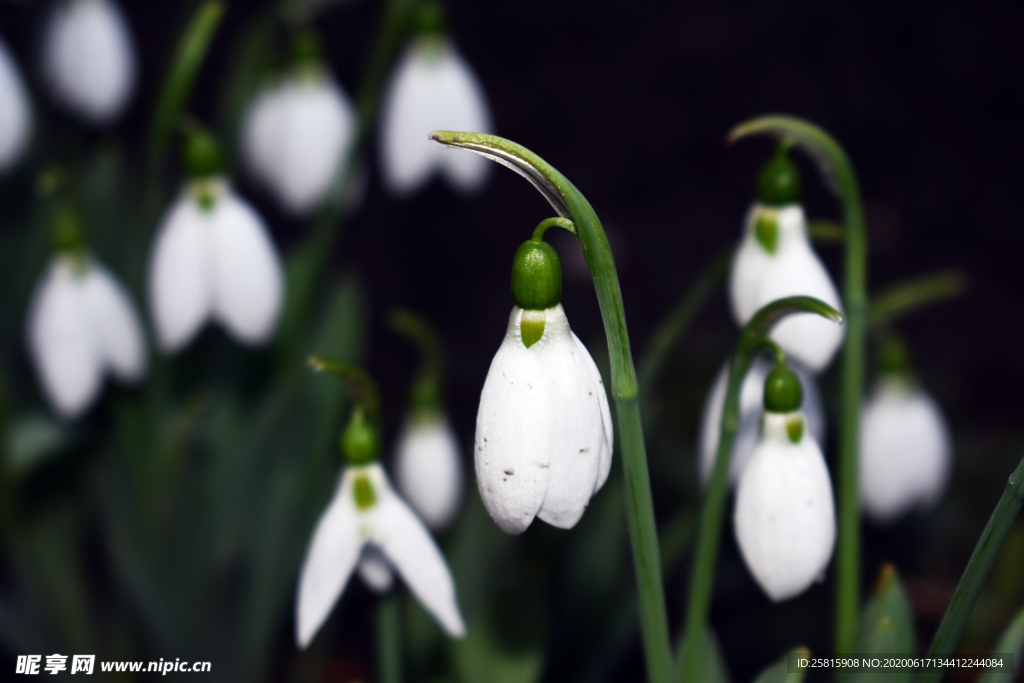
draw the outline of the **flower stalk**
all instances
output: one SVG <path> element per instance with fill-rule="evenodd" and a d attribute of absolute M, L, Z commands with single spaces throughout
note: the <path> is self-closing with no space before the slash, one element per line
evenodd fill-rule
<path fill-rule="evenodd" d="M 377 667 L 378 679 L 383 683 L 401 683 L 402 677 L 401 607 L 398 595 L 393 593 L 380 599 L 377 611 Z"/>

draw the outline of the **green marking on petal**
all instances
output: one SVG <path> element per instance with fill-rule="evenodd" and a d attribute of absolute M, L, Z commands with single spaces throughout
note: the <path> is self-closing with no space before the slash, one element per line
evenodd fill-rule
<path fill-rule="evenodd" d="M 800 417 L 795 417 L 787 420 L 786 425 L 786 430 L 790 441 L 794 444 L 800 443 L 804 432 L 804 420 Z"/>
<path fill-rule="evenodd" d="M 757 218 L 755 224 L 755 236 L 758 242 L 767 253 L 772 254 L 776 252 L 778 245 L 778 232 L 779 234 L 777 215 L 774 211 L 763 211 Z"/>
<path fill-rule="evenodd" d="M 196 200 L 202 211 L 208 213 L 213 210 L 216 202 L 213 192 L 208 189 L 203 189 L 197 193 Z"/>
<path fill-rule="evenodd" d="M 370 479 L 365 475 L 360 475 L 355 478 L 354 485 L 354 496 L 357 509 L 364 511 L 373 507 L 376 502 L 376 494 Z"/>
<path fill-rule="evenodd" d="M 543 315 L 538 317 L 528 316 L 525 311 L 520 324 L 521 335 L 524 345 L 528 348 L 530 347 L 542 338 L 546 324 L 546 319 Z"/>

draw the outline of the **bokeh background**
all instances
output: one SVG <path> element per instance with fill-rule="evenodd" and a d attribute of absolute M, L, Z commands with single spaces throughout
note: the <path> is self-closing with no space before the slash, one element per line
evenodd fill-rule
<path fill-rule="evenodd" d="M 1024 205 L 1021 198 L 1021 10 L 1011 3 L 723 3 L 707 1 L 633 3 L 446 1 L 451 35 L 481 79 L 493 109 L 497 133 L 526 145 L 557 167 L 587 195 L 605 224 L 616 256 L 635 353 L 644 351 L 652 331 L 708 263 L 738 239 L 757 171 L 772 149 L 765 140 L 727 146 L 724 135 L 735 123 L 760 113 L 783 112 L 814 120 L 839 137 L 856 165 L 868 216 L 871 292 L 905 277 L 958 266 L 970 276 L 968 294 L 900 321 L 920 377 L 944 409 L 956 439 L 954 477 L 939 507 L 885 529 L 865 525 L 864 576 L 868 586 L 884 561 L 894 561 L 904 577 L 917 615 L 919 648 L 928 643 L 971 550 L 1024 444 L 1024 293 Z M 171 616 L 161 634 L 160 599 L 148 605 L 117 558 L 119 543 L 166 545 L 175 532 L 188 543 L 164 557 L 151 589 L 169 600 L 198 601 L 197 586 L 227 615 L 234 607 L 226 593 L 252 578 L 258 552 L 197 563 L 213 547 L 190 540 L 211 522 L 188 496 L 166 495 L 153 535 L 117 537 L 103 510 L 106 451 L 104 434 L 124 404 L 144 403 L 147 393 L 116 389 L 53 457 L 27 471 L 9 467 L 0 610 L 4 678 L 29 631 L 45 643 L 87 637 L 104 652 L 213 660 L 214 679 L 344 681 L 373 678 L 373 595 L 355 580 L 310 655 L 297 655 L 291 643 L 289 564 L 266 578 L 265 630 L 243 647 L 228 637 L 177 637 Z M 513 251 L 552 210 L 520 177 L 497 166 L 485 191 L 466 200 L 438 181 L 408 200 L 394 201 L 382 189 L 371 135 L 365 199 L 346 220 L 330 263 L 334 280 L 359 302 L 341 316 L 352 358 L 361 358 L 382 386 L 387 444 L 399 428 L 416 356 L 384 323 L 391 307 L 408 306 L 438 325 L 449 352 L 448 412 L 469 456 L 480 388 L 512 307 L 508 286 Z M 444 539 L 470 626 L 485 622 L 489 641 L 455 649 L 410 602 L 409 669 L 411 680 L 642 680 L 642 664 L 617 462 L 614 477 L 572 533 L 537 524 L 521 538 L 505 538 L 486 518 L 471 484 L 460 523 Z M 30 162 L 0 181 L 0 231 L 33 220 L 32 171 L 55 159 L 74 166 L 102 195 L 87 227 L 101 256 L 118 267 L 140 298 L 143 267 L 118 198 L 132 192 L 132 168 L 141 167 L 153 103 L 181 28 L 195 5 L 189 2 L 123 2 L 139 54 L 141 82 L 127 113 L 114 127 L 95 133 L 49 107 L 38 88 L 38 43 L 46 2 L 0 4 L 0 31 L 25 69 L 40 123 Z M 696 496 L 693 443 L 704 395 L 735 337 L 723 291 L 703 310 L 654 390 L 660 418 L 648 441 L 659 523 L 675 553 L 666 564 L 671 621 L 679 625 L 687 573 L 686 541 Z M 711 616 L 734 681 L 747 680 L 797 642 L 825 654 L 831 645 L 831 579 L 788 604 L 772 606 L 750 578 L 727 531 Z M 267 354 L 238 351 L 214 330 L 199 345 L 157 373 L 176 405 L 213 413 L 167 436 L 188 441 L 177 476 L 216 452 L 204 430 L 224 417 L 218 387 L 230 386 L 239 403 L 267 388 Z M 42 265 L 42 247 L 19 252 L 21 241 L 3 234 L 2 362 L 16 410 L 45 412 L 21 343 L 26 287 Z M 329 5 L 316 19 L 333 71 L 349 93 L 356 91 L 377 26 L 381 3 L 352 0 Z M 963 641 L 966 651 L 985 651 L 1024 599 L 1024 524 L 1017 522 Z M 231 2 L 193 95 L 190 110 L 208 122 L 221 116 L 238 39 L 262 9 L 259 3 Z M 574 329 L 602 364 L 603 336 L 597 305 L 579 250 L 566 235 L 554 236 L 565 270 L 564 304 Z M 306 490 L 310 509 L 274 527 L 273 499 L 261 498 L 242 537 L 299 554 L 330 483 Z M 241 176 L 239 189 L 258 207 L 285 251 L 307 231 Z M 838 206 L 806 159 L 801 159 L 810 216 L 838 219 Z M 77 617 L 57 590 L 72 557 L 88 607 Z M 318 458 L 332 472 L 333 425 L 315 453 L 292 452 L 291 459 Z M 837 280 L 841 275 L 841 246 L 817 247 Z M 214 610 L 190 617 L 207 628 L 235 622 Z M 289 432 L 267 427 L 282 452 L 289 449 Z M 823 378 L 830 410 L 836 410 L 834 375 Z M 330 406 L 339 414 L 345 401 L 334 392 Z M 158 586 L 174 584 L 184 592 L 173 597 Z M 187 581 L 164 577 L 194 571 Z"/>

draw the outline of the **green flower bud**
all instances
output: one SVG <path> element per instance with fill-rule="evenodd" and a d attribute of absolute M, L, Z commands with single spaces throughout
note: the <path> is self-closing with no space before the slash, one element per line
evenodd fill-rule
<path fill-rule="evenodd" d="M 911 372 L 912 366 L 909 351 L 900 338 L 894 335 L 889 335 L 881 342 L 878 352 L 877 362 L 879 371 L 883 374 L 894 375 L 905 375 Z"/>
<path fill-rule="evenodd" d="M 377 461 L 379 454 L 379 436 L 376 427 L 366 421 L 361 408 L 357 408 L 353 415 L 352 419 L 342 434 L 340 442 L 341 451 L 346 463 L 350 465 L 364 465 Z"/>
<path fill-rule="evenodd" d="M 763 168 L 758 178 L 757 185 L 757 195 L 761 203 L 773 206 L 779 206 L 799 202 L 801 195 L 801 180 L 798 168 L 789 158 L 785 148 L 780 147 L 776 154 Z"/>
<path fill-rule="evenodd" d="M 67 202 L 62 201 L 57 204 L 54 215 L 54 222 L 53 243 L 56 250 L 65 253 L 72 253 L 80 251 L 84 245 L 84 236 L 81 224 L 75 211 Z"/>
<path fill-rule="evenodd" d="M 198 128 L 188 132 L 183 150 L 183 165 L 189 177 L 194 178 L 205 178 L 219 174 L 223 168 L 223 164 L 219 147 L 213 136 L 206 129 Z"/>
<path fill-rule="evenodd" d="M 415 19 L 415 26 L 416 30 L 420 35 L 427 34 L 439 34 L 444 32 L 446 23 L 444 10 L 439 3 L 432 0 L 424 0 L 419 3 L 419 7 Z"/>
<path fill-rule="evenodd" d="M 293 64 L 297 65 L 318 64 L 322 62 L 324 53 L 321 41 L 316 33 L 310 30 L 304 30 L 295 35 L 291 48 L 291 52 L 290 57 Z"/>
<path fill-rule="evenodd" d="M 511 292 L 516 305 L 525 310 L 544 310 L 560 303 L 562 286 L 561 269 L 559 258 L 554 248 L 544 241 L 528 240 L 520 246 L 514 257 L 511 284 Z"/>
<path fill-rule="evenodd" d="M 764 391 L 764 404 L 767 411 L 778 413 L 788 413 L 798 410 L 802 404 L 803 394 L 801 383 L 797 376 L 784 365 L 777 365 L 769 374 L 766 380 Z"/>

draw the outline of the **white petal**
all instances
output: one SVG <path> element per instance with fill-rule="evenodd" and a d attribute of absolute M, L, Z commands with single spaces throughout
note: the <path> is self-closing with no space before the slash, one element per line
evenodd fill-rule
<path fill-rule="evenodd" d="M 97 349 L 106 364 L 120 380 L 133 381 L 140 379 L 146 371 L 147 360 L 144 336 L 138 316 L 128 293 L 106 268 L 94 262 L 82 280 L 82 297 L 88 321 Z"/>
<path fill-rule="evenodd" d="M 379 594 L 388 592 L 394 584 L 394 576 L 384 554 L 375 546 L 369 544 L 364 546 L 358 566 L 359 575 L 367 586 L 373 591 Z"/>
<path fill-rule="evenodd" d="M 266 341 L 274 331 L 283 301 L 283 273 L 278 254 L 267 229 L 259 215 L 242 199 L 229 190 L 218 198 L 211 214 L 210 224 L 213 262 L 213 288 L 214 312 L 217 318 L 238 341 L 249 344 L 258 344 Z"/>
<path fill-rule="evenodd" d="M 865 404 L 862 414 L 860 454 L 860 499 L 866 515 L 881 523 L 888 523 L 915 508 L 928 508 L 937 501 L 945 489 L 951 468 L 952 446 L 950 434 L 940 409 L 933 399 L 918 387 L 897 385 L 898 381 L 886 381 L 883 377 Z"/>
<path fill-rule="evenodd" d="M 263 183 L 272 182 L 279 138 L 280 123 L 283 101 L 277 86 L 271 86 L 259 92 L 246 111 L 242 126 L 242 139 L 241 152 L 248 171 L 255 179 Z"/>
<path fill-rule="evenodd" d="M 16 63 L 2 40 L 0 40 L 0 172 L 6 171 L 18 161 L 28 144 L 32 127 L 32 121 L 28 95 Z"/>
<path fill-rule="evenodd" d="M 774 361 L 759 355 L 752 365 L 742 386 L 740 394 L 740 426 L 734 441 L 734 446 L 730 464 L 730 483 L 735 487 L 754 450 L 760 434 L 762 417 L 764 413 L 763 398 L 764 384 L 768 374 L 774 367 Z M 705 402 L 698 441 L 698 451 L 700 458 L 700 472 L 702 484 L 707 485 L 713 471 L 719 441 L 721 417 L 724 406 L 728 378 L 729 360 L 718 373 Z M 805 393 L 801 409 L 806 419 L 806 426 L 817 443 L 823 443 L 826 435 L 826 415 L 821 394 L 813 374 L 797 362 L 790 362 L 789 367 L 798 375 Z"/>
<path fill-rule="evenodd" d="M 610 472 L 614 447 L 613 427 L 607 395 L 601 374 L 591 356 L 584 345 L 573 332 L 574 338 L 580 350 L 580 354 L 584 357 L 593 383 L 596 388 L 595 394 L 597 395 L 600 408 L 605 439 L 602 443 L 599 454 L 598 479 L 594 490 L 594 494 L 604 485 Z"/>
<path fill-rule="evenodd" d="M 87 266 L 74 263 L 70 258 L 56 257 L 37 284 L 28 308 L 27 325 L 27 344 L 45 394 L 56 411 L 65 418 L 73 418 L 85 411 L 97 396 L 102 384 L 103 361 L 100 352 L 96 347 L 87 317 L 82 292 L 81 279 Z"/>
<path fill-rule="evenodd" d="M 300 648 L 306 648 L 330 613 L 344 589 L 360 555 L 364 542 L 358 514 L 354 502 L 353 485 L 358 468 L 346 468 L 333 499 L 318 521 L 301 568 L 296 607 L 296 639 Z"/>
<path fill-rule="evenodd" d="M 371 542 L 379 547 L 423 606 L 440 624 L 451 637 L 460 638 L 465 634 L 465 626 L 455 598 L 454 582 L 444 559 L 429 532 L 404 501 L 393 492 L 380 465 L 376 464 L 367 468 L 377 496 L 377 502 L 372 512 Z"/>
<path fill-rule="evenodd" d="M 119 114 L 128 100 L 135 78 L 135 58 L 128 27 L 118 6 L 108 0 L 72 0 L 55 8 L 48 26 L 44 43 L 44 66 L 54 96 L 65 105 L 97 124 L 108 122 Z"/>
<path fill-rule="evenodd" d="M 211 212 L 203 211 L 187 189 L 164 217 L 157 231 L 151 256 L 148 283 L 150 308 L 159 345 L 166 352 L 174 352 L 187 345 L 198 332 L 210 314 L 213 306 L 213 272 L 210 231 Z"/>
<path fill-rule="evenodd" d="M 745 562 L 758 583 L 773 601 L 782 601 L 797 596 L 822 577 L 831 557 L 835 541 L 835 512 L 831 481 L 821 452 L 813 437 L 806 433 L 798 444 L 791 443 L 786 436 L 785 420 L 790 416 L 768 413 L 765 417 L 765 432 L 739 482 L 734 513 L 734 527 L 738 543 Z"/>
<path fill-rule="evenodd" d="M 463 490 L 463 461 L 458 442 L 447 420 L 442 414 L 433 419 L 425 419 L 411 414 L 398 440 L 394 464 L 395 480 L 399 490 L 412 507 L 433 531 L 443 530 L 452 521 L 461 501 Z"/>

